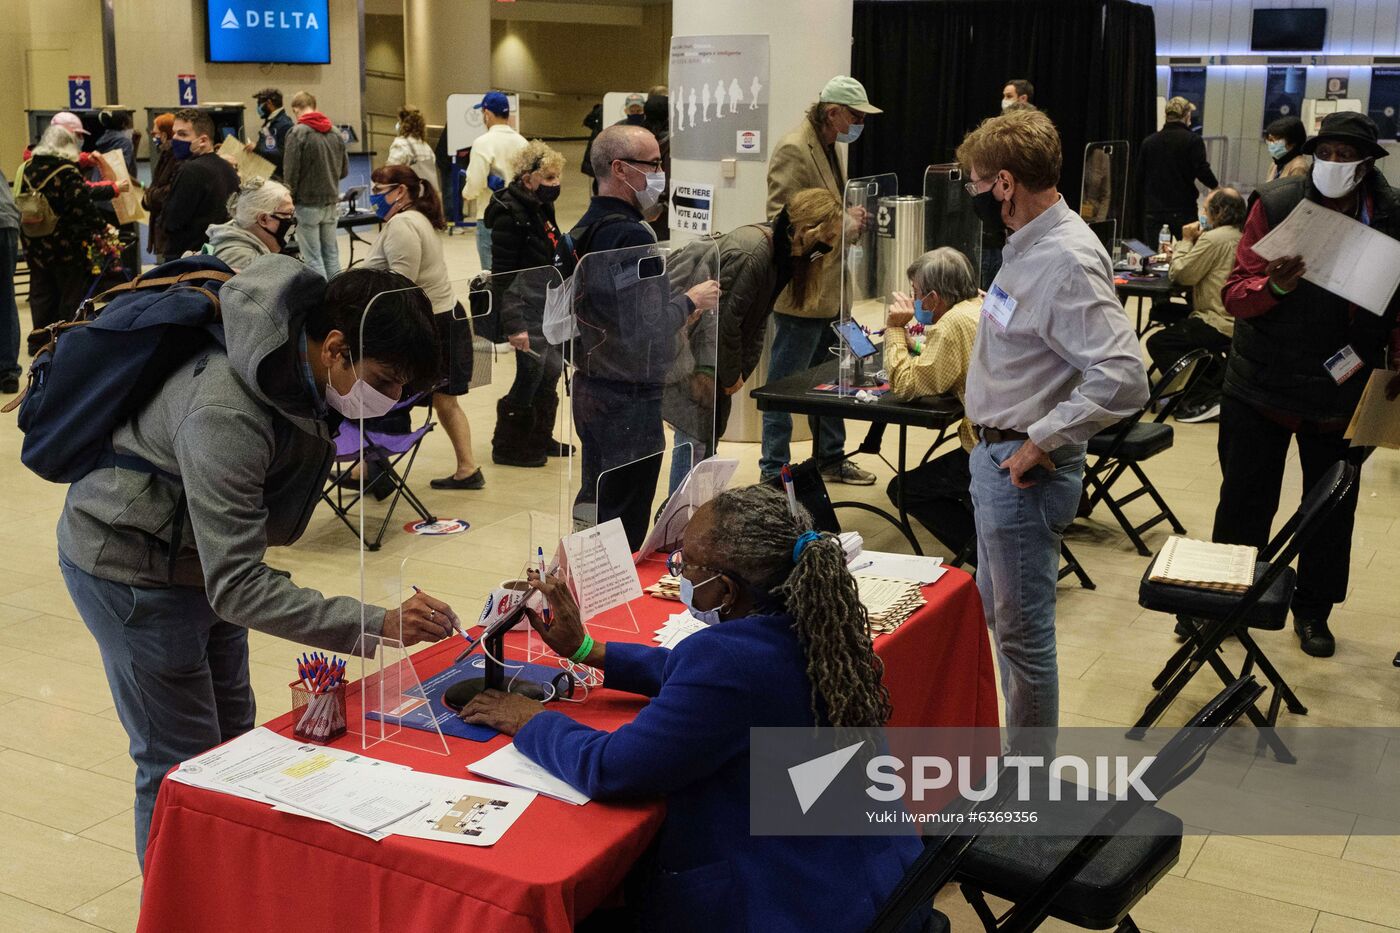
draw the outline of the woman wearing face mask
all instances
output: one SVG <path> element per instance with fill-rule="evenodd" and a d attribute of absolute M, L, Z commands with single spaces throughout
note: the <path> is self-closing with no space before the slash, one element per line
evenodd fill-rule
<path fill-rule="evenodd" d="M 674 493 L 694 464 L 714 454 L 714 441 L 725 433 L 733 399 L 759 364 L 768 322 L 779 294 L 790 286 L 799 301 L 818 288 L 817 279 L 840 239 L 842 211 L 840 200 L 823 188 L 800 190 L 770 223 L 745 226 L 672 255 L 667 266 L 673 281 L 695 281 L 697 263 L 710 263 L 718 249 L 720 276 L 720 299 L 717 323 L 706 315 L 688 328 L 689 340 L 677 363 L 686 370 L 669 381 L 663 399 L 663 416 L 675 429 L 669 492 Z"/>
<path fill-rule="evenodd" d="M 599 643 L 587 634 L 567 585 L 557 577 L 531 580 L 551 605 L 550 626 L 531 615 L 531 623 L 554 652 L 605 671 L 605 687 L 650 697 L 635 719 L 611 732 L 592 729 L 525 697 L 487 690 L 462 709 L 461 718 L 513 735 L 516 749 L 596 800 L 665 797 L 668 811 L 657 841 L 654 876 L 638 879 L 640 930 L 864 930 L 922 846 L 912 837 L 781 837 L 749 834 L 750 728 L 833 726 L 861 729 L 882 727 L 892 712 L 864 610 L 837 538 L 809 531 L 811 518 L 803 508 L 792 515 L 783 492 L 759 485 L 723 492 L 696 512 L 684 532 L 683 549 L 669 559 L 692 615 L 709 626 L 669 649 L 624 642 Z"/>
<path fill-rule="evenodd" d="M 455 451 L 456 469 L 451 475 L 430 481 L 433 489 L 482 489 L 486 482 L 473 457 L 470 424 L 457 399 L 468 392 L 473 366 L 472 332 L 467 314 L 457 300 L 448 273 L 438 232 L 446 226 L 436 189 L 406 165 L 385 165 L 372 172 L 371 206 L 385 223 L 364 264 L 369 269 L 386 269 L 401 274 L 424 290 L 432 304 L 442 362 L 442 383 L 432 398 L 433 408 Z"/>
<path fill-rule="evenodd" d="M 1266 177 L 1267 182 L 1282 177 L 1305 176 L 1310 173 L 1312 158 L 1301 151 L 1307 137 L 1305 129 L 1300 118 L 1290 116 L 1277 119 L 1266 128 L 1264 138 L 1272 163 Z"/>
<path fill-rule="evenodd" d="M 499 333 L 515 350 L 516 370 L 511 389 L 497 402 L 497 420 L 492 439 L 493 463 L 521 467 L 544 467 L 549 456 L 567 456 L 568 447 L 552 438 L 559 401 L 557 386 L 563 368 L 562 348 L 548 344 L 543 333 L 544 290 L 556 277 L 542 268 L 551 266 L 562 234 L 555 220 L 555 204 L 560 192 L 564 158 L 541 141 L 533 139 L 515 158 L 512 183 L 493 194 L 482 218 L 492 232 L 493 249 L 490 288 L 493 304 L 499 316 Z"/>
<path fill-rule="evenodd" d="M 410 167 L 422 180 L 436 189 L 438 182 L 438 173 L 436 157 L 432 149 L 426 142 L 426 124 L 422 112 L 416 107 L 404 106 L 398 113 L 398 121 L 396 125 L 396 136 L 392 142 L 386 161 L 386 165 L 404 165 Z"/>
<path fill-rule="evenodd" d="M 157 116 L 153 122 L 150 138 L 151 154 L 154 160 L 150 183 L 143 190 L 142 205 L 149 214 L 147 250 L 158 258 L 167 253 L 167 239 L 162 221 L 162 211 L 182 162 L 175 158 L 170 145 L 173 133 L 173 113 L 164 113 Z"/>
<path fill-rule="evenodd" d="M 294 207 L 289 190 L 279 183 L 254 177 L 242 185 L 239 192 L 231 199 L 229 209 L 231 218 L 227 223 L 212 225 L 208 228 L 208 244 L 201 251 L 219 258 L 237 273 L 261 255 L 282 252 L 295 225 Z"/>
<path fill-rule="evenodd" d="M 1223 476 L 1213 541 L 1265 546 L 1279 502 L 1285 461 L 1292 441 L 1296 437 L 1305 491 L 1312 488 L 1335 462 L 1348 459 L 1359 467 L 1367 450 L 1352 446 L 1344 434 L 1372 368 L 1394 366 L 1400 353 L 1396 327 L 1400 299 L 1393 299 L 1382 315 L 1369 312 L 1303 278 L 1305 265 L 1298 256 L 1264 260 L 1252 247 L 1305 199 L 1358 221 L 1387 236 L 1400 240 L 1400 198 L 1374 164 L 1385 155 L 1375 123 L 1363 113 L 1327 114 L 1318 133 L 1301 148 L 1314 159 L 1310 175 L 1282 178 L 1255 191 L 1235 262 L 1222 294 L 1226 311 L 1236 319 L 1221 399 L 1219 453 Z M 1304 652 L 1317 658 L 1333 655 L 1336 642 L 1327 624 L 1332 607 L 1346 598 L 1358 482 L 1301 553 L 1292 605 L 1294 627 Z"/>

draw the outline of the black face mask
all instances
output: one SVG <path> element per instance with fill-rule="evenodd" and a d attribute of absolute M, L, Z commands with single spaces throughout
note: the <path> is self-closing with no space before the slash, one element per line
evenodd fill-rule
<path fill-rule="evenodd" d="M 805 257 L 808 263 L 814 262 L 833 251 L 833 247 L 825 243 L 819 242 L 814 244 Z"/>
<path fill-rule="evenodd" d="M 990 189 L 972 196 L 972 205 L 974 212 L 986 229 L 998 231 L 1004 229 L 1005 225 L 1001 212 L 1001 202 L 996 200 Z"/>
<path fill-rule="evenodd" d="M 287 240 L 294 229 L 296 223 L 295 219 L 274 214 L 270 216 L 276 221 L 277 225 L 275 229 L 267 231 L 277 242 L 280 250 L 285 249 Z"/>
<path fill-rule="evenodd" d="M 536 198 L 542 203 L 546 204 L 555 202 L 559 197 L 561 189 L 561 185 L 549 185 L 541 184 L 535 191 Z"/>

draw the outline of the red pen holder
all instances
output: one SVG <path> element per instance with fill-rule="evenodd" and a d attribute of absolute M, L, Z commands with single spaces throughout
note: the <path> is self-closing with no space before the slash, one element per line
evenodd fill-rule
<path fill-rule="evenodd" d="M 316 693 L 306 688 L 302 681 L 294 681 L 290 684 L 295 738 L 317 744 L 327 744 L 345 734 L 348 729 L 345 687 L 343 683 Z"/>

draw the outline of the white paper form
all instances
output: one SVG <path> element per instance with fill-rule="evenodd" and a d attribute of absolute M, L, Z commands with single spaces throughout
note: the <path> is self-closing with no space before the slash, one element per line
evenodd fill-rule
<path fill-rule="evenodd" d="M 266 803 L 267 797 L 246 787 L 245 783 L 258 775 L 292 765 L 318 755 L 341 759 L 359 758 L 355 753 L 321 747 L 292 740 L 267 729 L 260 727 L 203 754 L 182 763 L 178 769 L 169 775 L 170 779 L 192 786 Z M 381 762 L 392 769 L 403 767 Z"/>
<path fill-rule="evenodd" d="M 673 544 L 677 546 L 693 511 L 726 489 L 738 466 L 737 459 L 712 457 L 695 464 L 675 493 L 668 499 L 661 514 L 636 555 L 636 562 L 646 559 L 658 550 Z"/>
<path fill-rule="evenodd" d="M 1378 315 L 1384 314 L 1400 283 L 1400 242 L 1341 213 L 1308 200 L 1302 200 L 1284 220 L 1253 246 L 1254 253 L 1267 260 L 1300 255 L 1306 266 L 1303 278 Z"/>
<path fill-rule="evenodd" d="M 384 828 L 390 834 L 465 845 L 489 846 L 497 842 L 516 821 L 537 795 L 535 791 L 421 772 L 411 772 L 395 779 L 407 783 L 430 798 L 427 807 Z"/>
<path fill-rule="evenodd" d="M 468 765 L 467 769 L 473 773 L 516 788 L 522 788 L 537 792 L 551 798 L 575 805 L 583 805 L 589 802 L 590 798 L 566 782 L 552 774 L 524 755 L 511 743 L 488 756 Z"/>
<path fill-rule="evenodd" d="M 431 796 L 415 781 L 412 771 L 389 771 L 357 762 L 339 760 L 321 755 L 294 762 L 273 771 L 261 773 L 247 780 L 244 786 L 269 798 L 364 833 L 374 833 L 420 810 L 430 802 Z"/>
<path fill-rule="evenodd" d="M 864 573 L 872 576 L 911 581 L 925 586 L 937 581 L 946 573 L 942 558 L 892 553 L 866 550 L 862 552 L 850 565 L 851 573 Z"/>
<path fill-rule="evenodd" d="M 581 617 L 585 622 L 610 609 L 620 606 L 642 596 L 642 589 L 621 518 L 566 536 L 561 542 L 569 575 L 574 586 Z"/>

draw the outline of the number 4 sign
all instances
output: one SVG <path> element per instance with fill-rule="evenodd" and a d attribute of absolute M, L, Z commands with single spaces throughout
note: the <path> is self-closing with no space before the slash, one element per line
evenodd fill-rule
<path fill-rule="evenodd" d="M 180 104 L 186 106 L 192 106 L 198 103 L 196 76 L 187 74 L 177 76 L 178 84 L 178 99 Z"/>
<path fill-rule="evenodd" d="M 92 105 L 91 84 L 91 79 L 89 75 L 68 75 L 69 110 L 81 110 L 90 109 Z"/>

